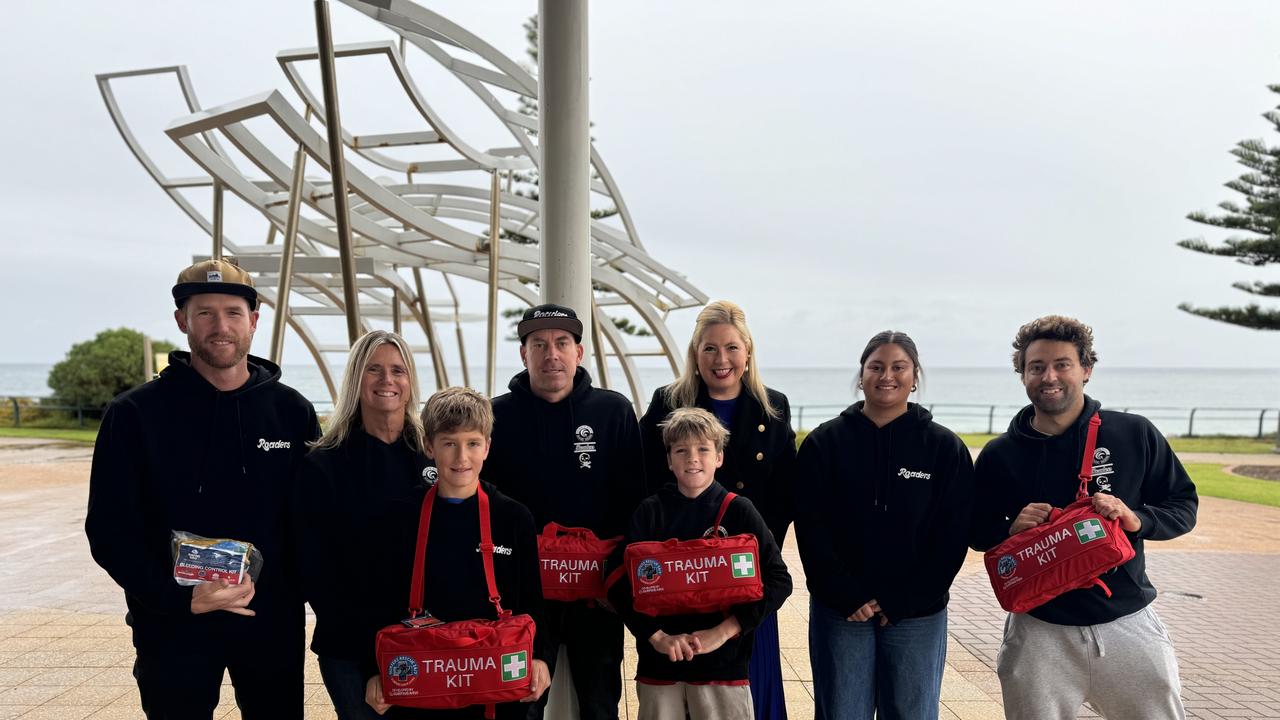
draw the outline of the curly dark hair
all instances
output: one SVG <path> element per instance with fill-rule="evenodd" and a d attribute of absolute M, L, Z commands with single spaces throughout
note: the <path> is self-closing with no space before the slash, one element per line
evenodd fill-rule
<path fill-rule="evenodd" d="M 1092 367 L 1098 362 L 1098 356 L 1093 347 L 1093 333 L 1091 327 L 1074 318 L 1058 315 L 1048 315 L 1021 325 L 1012 344 L 1014 351 L 1012 358 L 1015 372 L 1022 374 L 1024 370 L 1026 349 L 1036 340 L 1046 340 L 1070 342 L 1076 347 L 1082 367 Z"/>

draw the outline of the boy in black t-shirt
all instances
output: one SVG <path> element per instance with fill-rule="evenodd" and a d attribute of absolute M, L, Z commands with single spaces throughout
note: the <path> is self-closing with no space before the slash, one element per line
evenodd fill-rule
<path fill-rule="evenodd" d="M 427 455 L 436 463 L 436 498 L 432 508 L 424 574 L 424 609 L 443 622 L 493 618 L 496 610 L 490 600 L 479 550 L 480 536 L 477 491 L 481 484 L 480 473 L 489 450 L 493 416 L 489 400 L 473 390 L 455 387 L 439 391 L 428 400 L 422 413 Z M 495 548 L 493 558 L 497 589 L 504 607 L 516 614 L 529 614 L 537 624 L 541 620 L 542 596 L 536 537 L 532 517 L 526 508 L 483 481 L 489 499 L 491 531 Z M 438 718 L 483 718 L 484 706 L 478 705 L 456 710 L 425 710 L 394 707 L 385 701 L 376 661 L 366 664 L 366 701 L 379 715 L 391 710 L 391 717 Z M 524 718 L 528 706 L 520 703 L 535 702 L 551 684 L 547 661 L 550 650 L 534 636 L 534 658 L 530 664 L 530 694 L 519 703 L 511 702 L 496 705 L 496 718 Z M 404 618 L 404 612 L 383 618 L 381 626 L 393 624 Z M 416 537 L 417 518 L 414 514 L 412 537 Z M 370 638 L 370 661 L 375 643 Z"/>
<path fill-rule="evenodd" d="M 637 640 L 638 663 L 636 681 L 641 717 L 663 720 L 703 720 L 754 720 L 748 676 L 753 630 L 768 613 L 776 612 L 792 591 L 792 581 L 776 544 L 757 509 L 744 497 L 732 500 L 720 524 L 729 535 L 749 533 L 757 537 L 764 599 L 730 608 L 727 612 L 695 613 L 651 617 L 633 610 L 631 579 L 613 584 L 608 596 Z M 722 463 L 728 432 L 712 414 L 700 408 L 675 409 L 660 425 L 669 466 L 677 480 L 643 501 L 634 513 L 625 543 L 620 545 L 615 561 L 626 544 L 640 541 L 702 538 L 711 530 L 727 491 L 714 480 L 715 471 Z"/>

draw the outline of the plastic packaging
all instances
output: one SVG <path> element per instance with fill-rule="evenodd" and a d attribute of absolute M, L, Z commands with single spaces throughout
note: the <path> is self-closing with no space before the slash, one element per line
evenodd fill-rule
<path fill-rule="evenodd" d="M 225 581 L 232 585 L 242 584 L 247 577 L 256 582 L 263 564 L 263 555 L 251 543 L 225 538 L 208 538 L 183 531 L 174 530 L 171 534 L 172 549 L 174 561 L 174 579 L 179 585 L 189 586 L 207 582 Z"/>

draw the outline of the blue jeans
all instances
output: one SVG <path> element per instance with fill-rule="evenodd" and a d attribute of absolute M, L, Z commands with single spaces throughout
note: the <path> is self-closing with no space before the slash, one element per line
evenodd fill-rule
<path fill-rule="evenodd" d="M 904 620 L 887 627 L 879 627 L 879 617 L 863 622 L 851 622 L 837 612 L 811 598 L 809 629 L 810 658 L 814 682 L 815 720 L 901 720 L 937 720 L 942 676 L 945 663 L 947 616 L 945 609 L 931 616 Z"/>
<path fill-rule="evenodd" d="M 365 702 L 365 691 L 366 683 L 356 662 L 331 657 L 319 656 L 318 662 L 324 684 L 334 706 L 339 720 L 379 720 L 382 718 Z"/>

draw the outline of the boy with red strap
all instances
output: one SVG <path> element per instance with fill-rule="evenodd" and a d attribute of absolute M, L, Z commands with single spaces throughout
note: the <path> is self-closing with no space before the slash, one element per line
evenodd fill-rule
<path fill-rule="evenodd" d="M 423 710 L 393 707 L 384 693 L 374 652 L 375 630 L 405 619 L 404 601 L 413 579 L 422 578 L 419 608 L 444 622 L 494 618 L 496 605 L 489 588 L 495 585 L 503 608 L 517 615 L 526 614 L 539 623 L 543 606 L 535 532 L 530 511 L 480 479 L 481 470 L 488 455 L 493 422 L 490 404 L 484 396 L 466 388 L 447 388 L 430 397 L 422 413 L 427 455 L 435 462 L 437 477 L 430 513 L 426 557 L 420 569 L 403 562 L 405 593 L 384 600 L 385 613 L 371 620 L 365 673 L 367 702 L 380 714 L 392 709 L 394 717 L 483 717 L 487 708 L 478 704 L 462 710 Z M 405 507 L 395 513 L 395 543 L 388 552 L 414 554 L 419 524 L 418 507 Z M 534 657 L 529 664 L 530 692 L 521 702 L 535 702 L 551 684 L 547 662 L 550 648 L 535 634 Z M 485 547 L 480 520 L 480 487 L 487 496 L 492 548 L 491 562 L 483 562 Z M 498 720 L 524 718 L 529 706 L 511 702 L 495 706 Z"/>
<path fill-rule="evenodd" d="M 1164 627 L 1150 606 L 1157 594 L 1145 571 L 1144 540 L 1169 540 L 1190 531 L 1195 523 L 1198 500 L 1194 485 L 1159 430 L 1141 416 L 1105 410 L 1082 392 L 1097 360 L 1090 328 L 1072 317 L 1046 316 L 1021 327 L 1014 341 L 1014 363 L 1032 403 L 1014 418 L 1007 432 L 988 443 L 976 462 L 971 546 L 981 551 L 995 546 L 1011 535 L 1045 523 L 1054 507 L 1065 507 L 1075 499 L 1080 483 L 1082 449 L 1087 442 L 1089 419 L 1097 414 L 1100 420 L 1088 483 L 1094 509 L 1107 520 L 1117 520 L 1132 544 L 1135 557 L 1102 576 L 1110 594 L 1098 585 L 1070 590 L 1027 612 L 1010 614 L 997 663 L 1007 719 L 1056 720 L 1074 718 L 1085 701 L 1107 718 L 1183 719 L 1176 657 Z"/>
<path fill-rule="evenodd" d="M 628 574 L 610 587 L 608 596 L 637 640 L 637 691 L 641 717 L 659 720 L 696 720 L 754 720 L 748 675 L 754 629 L 766 615 L 777 611 L 792 591 L 792 582 L 779 550 L 761 515 L 747 498 L 736 497 L 723 508 L 727 491 L 713 479 L 723 461 L 727 432 L 716 417 L 701 408 L 680 408 L 660 424 L 669 465 L 677 480 L 642 502 L 633 516 L 625 541 L 614 557 L 620 559 L 624 545 L 638 541 L 700 538 L 719 527 L 728 535 L 755 534 L 759 549 L 759 568 L 750 569 L 763 579 L 764 599 L 734 606 L 725 612 L 692 612 L 654 617 L 635 611 L 631 586 L 644 580 Z"/>

